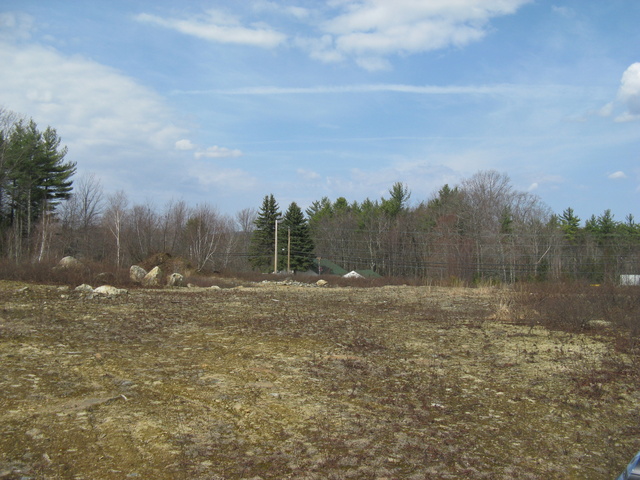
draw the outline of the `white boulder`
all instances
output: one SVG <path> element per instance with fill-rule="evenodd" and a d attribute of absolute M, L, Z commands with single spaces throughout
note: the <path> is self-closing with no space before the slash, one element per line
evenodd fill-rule
<path fill-rule="evenodd" d="M 119 289 L 110 285 L 103 285 L 93 290 L 94 295 L 95 294 L 109 296 L 115 296 L 119 295 L 128 294 L 128 291 L 125 289 Z"/>
<path fill-rule="evenodd" d="M 160 285 L 162 274 L 160 267 L 156 266 L 150 271 L 146 274 L 142 280 L 142 284 L 146 286 L 156 286 Z"/>

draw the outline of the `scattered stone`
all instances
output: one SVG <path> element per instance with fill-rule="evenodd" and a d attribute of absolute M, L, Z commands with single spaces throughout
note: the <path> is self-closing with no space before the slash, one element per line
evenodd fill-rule
<path fill-rule="evenodd" d="M 81 284 L 74 289 L 75 292 L 82 293 L 93 293 L 94 290 L 92 286 L 87 284 Z"/>
<path fill-rule="evenodd" d="M 214 291 L 221 290 L 221 287 L 217 286 L 218 285 L 214 285 L 208 288 L 211 290 L 216 290 Z"/>
<path fill-rule="evenodd" d="M 129 292 L 125 289 L 119 289 L 115 287 L 108 285 L 104 285 L 96 288 L 93 293 L 101 295 L 110 296 L 116 296 L 126 294 Z"/>
<path fill-rule="evenodd" d="M 160 280 L 162 276 L 162 272 L 160 267 L 156 266 L 150 271 L 145 275 L 141 283 L 146 286 L 157 286 L 160 284 Z"/>
<path fill-rule="evenodd" d="M 172 287 L 183 287 L 184 285 L 184 276 L 178 273 L 173 273 L 168 277 L 167 282 L 167 286 Z"/>
<path fill-rule="evenodd" d="M 148 272 L 143 268 L 137 265 L 132 265 L 130 268 L 130 278 L 133 282 L 138 283 L 142 283 L 143 279 L 144 279 Z"/>
<path fill-rule="evenodd" d="M 587 326 L 590 328 L 598 330 L 610 328 L 612 326 L 612 322 L 601 319 L 594 319 L 596 320 L 591 320 L 587 322 Z"/>

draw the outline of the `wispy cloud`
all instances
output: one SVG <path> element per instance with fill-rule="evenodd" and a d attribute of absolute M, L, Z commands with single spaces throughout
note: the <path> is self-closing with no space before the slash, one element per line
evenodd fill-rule
<path fill-rule="evenodd" d="M 627 177 L 627 175 L 622 171 L 617 171 L 608 175 L 608 178 L 613 180 L 626 179 Z"/>
<path fill-rule="evenodd" d="M 144 13 L 134 16 L 137 21 L 144 23 L 152 24 L 173 30 L 184 34 L 194 36 L 209 41 L 231 44 L 236 44 L 267 48 L 274 48 L 286 41 L 286 35 L 263 25 L 255 25 L 251 27 L 242 26 L 236 18 L 214 10 L 209 10 L 203 15 L 197 17 L 183 18 L 163 18 L 156 15 Z"/>
<path fill-rule="evenodd" d="M 251 11 L 259 13 L 266 12 L 292 17 L 305 24 L 307 32 L 314 31 L 317 35 L 304 34 L 294 31 L 284 33 L 262 22 L 243 24 L 240 18 L 212 9 L 198 16 L 167 18 L 143 12 L 135 17 L 137 21 L 162 27 L 209 41 L 267 48 L 274 48 L 287 44 L 304 50 L 311 58 L 327 63 L 338 62 L 350 59 L 363 68 L 370 71 L 389 69 L 391 65 L 389 58 L 394 55 L 408 55 L 452 47 L 461 48 L 486 36 L 488 23 L 494 18 L 515 13 L 520 7 L 533 0 L 458 0 L 454 2 L 420 2 L 413 0 L 362 0 L 358 1 L 338 0 L 309 8 L 282 5 L 266 0 L 253 2 Z"/>
<path fill-rule="evenodd" d="M 225 147 L 213 146 L 206 149 L 195 152 L 194 156 L 196 159 L 207 158 L 227 158 L 238 157 L 242 156 L 242 151 L 235 149 L 230 149 Z"/>
<path fill-rule="evenodd" d="M 425 95 L 509 95 L 545 96 L 551 94 L 564 94 L 576 88 L 566 85 L 529 85 L 507 84 L 483 85 L 452 85 L 446 86 L 426 85 L 388 84 L 361 84 L 359 85 L 348 85 L 300 87 L 259 86 L 224 89 L 198 90 L 173 90 L 174 95 L 269 95 L 293 95 L 302 94 L 306 95 L 323 94 L 366 93 L 386 92 Z"/>
<path fill-rule="evenodd" d="M 190 140 L 186 139 L 180 139 L 182 140 L 178 140 L 175 144 L 176 149 L 179 150 L 186 151 L 190 150 L 194 150 L 196 147 Z"/>
<path fill-rule="evenodd" d="M 321 177 L 319 173 L 309 170 L 300 168 L 296 170 L 296 172 L 299 176 L 305 180 L 317 180 Z"/>
<path fill-rule="evenodd" d="M 265 12 L 278 13 L 293 17 L 301 20 L 306 19 L 310 16 L 312 11 L 307 8 L 291 5 L 285 5 L 279 4 L 273 1 L 262 0 L 258 0 L 253 2 L 252 6 L 253 10 L 259 13 Z"/>
<path fill-rule="evenodd" d="M 12 41 L 29 39 L 34 28 L 33 18 L 27 14 L 10 12 L 2 12 L 0 15 L 0 40 Z"/>

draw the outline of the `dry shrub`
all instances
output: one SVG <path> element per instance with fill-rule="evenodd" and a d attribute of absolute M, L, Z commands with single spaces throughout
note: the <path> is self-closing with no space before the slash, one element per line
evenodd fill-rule
<path fill-rule="evenodd" d="M 44 261 L 40 262 L 26 262 L 18 264 L 4 259 L 0 264 L 0 279 L 6 280 L 46 284 L 76 286 L 84 283 L 96 286 L 107 284 L 123 287 L 130 284 L 128 270 L 97 262 L 82 262 L 80 266 L 64 268 L 60 267 L 57 262 Z"/>
<path fill-rule="evenodd" d="M 559 282 L 557 283 L 533 283 L 520 285 L 513 297 L 513 301 L 510 306 L 513 319 L 529 325 L 541 325 L 551 329 L 573 332 L 595 331 L 599 333 L 607 332 L 620 337 L 617 341 L 619 348 L 630 351 L 640 346 L 640 288 L 611 285 L 601 285 L 597 286 L 574 282 Z"/>

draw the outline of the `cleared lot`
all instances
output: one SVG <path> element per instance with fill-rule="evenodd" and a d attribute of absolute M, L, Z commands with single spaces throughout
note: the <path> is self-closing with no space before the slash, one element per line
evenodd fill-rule
<path fill-rule="evenodd" d="M 385 478 L 598 479 L 614 478 L 640 448 L 640 401 L 637 360 L 614 350 L 614 338 L 603 333 L 572 334 L 515 324 L 509 316 L 506 290 L 419 287 L 323 288 L 262 284 L 230 289 L 133 290 L 125 296 L 88 298 L 56 287 L 0 282 L 0 478 L 149 479 Z"/>

